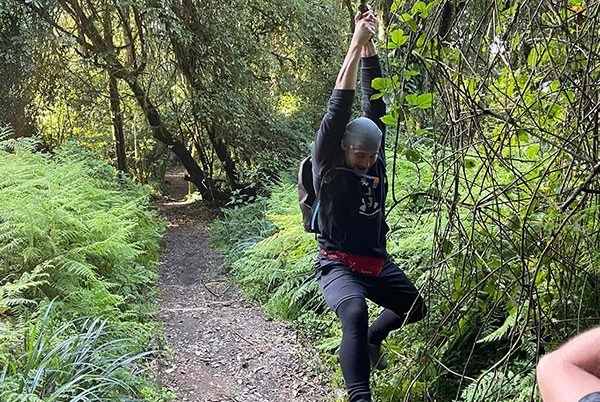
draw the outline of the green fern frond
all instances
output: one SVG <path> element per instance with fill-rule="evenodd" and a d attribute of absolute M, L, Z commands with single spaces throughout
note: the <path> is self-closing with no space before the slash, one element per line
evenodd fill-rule
<path fill-rule="evenodd" d="M 67 272 L 77 277 L 85 279 L 89 281 L 95 281 L 98 279 L 94 270 L 96 268 L 92 265 L 87 263 L 66 258 L 60 258 L 56 266 L 57 269 L 63 269 Z"/>
<path fill-rule="evenodd" d="M 158 240 L 164 227 L 154 214 L 147 212 L 148 196 L 143 188 L 132 185 L 121 192 L 120 185 L 94 176 L 89 164 L 47 154 L 27 152 L 26 147 L 18 147 L 3 130 L 0 148 L 0 268 L 0 400 L 5 401 L 8 396 L 27 400 L 39 396 L 41 401 L 51 400 L 52 387 L 63 380 L 64 392 L 55 394 L 57 400 L 110 400 L 123 391 L 124 399 L 131 395 L 140 395 L 139 390 L 131 391 L 134 370 L 138 370 L 136 354 L 145 348 L 155 325 L 146 323 L 152 307 L 151 283 L 156 280 L 156 266 L 160 248 Z M 94 351 L 107 354 L 101 357 L 106 365 L 105 373 L 86 383 L 61 376 L 77 366 L 69 364 L 69 356 L 92 356 Z M 87 323 L 89 330 L 81 334 L 82 321 L 72 322 L 61 329 L 61 322 L 83 314 L 111 317 L 110 330 L 99 331 L 100 324 Z M 48 299 L 55 299 L 56 313 L 41 319 L 48 325 L 37 324 L 41 306 L 46 305 Z M 132 334 L 136 339 L 121 343 L 119 353 L 113 340 L 121 339 L 119 334 Z M 90 369 L 100 367 L 100 360 L 88 362 Z M 75 390 L 87 386 L 86 391 L 78 395 Z M 93 333 L 101 333 L 95 341 L 89 336 Z M 133 383 L 138 384 L 147 380 L 134 379 Z M 53 376 L 55 383 L 44 382 Z"/>
<path fill-rule="evenodd" d="M 312 299 L 316 296 L 319 296 L 319 287 L 315 277 L 311 275 L 311 277 L 309 278 L 299 287 L 296 290 L 292 295 L 290 301 L 292 303 L 297 303 L 302 301 L 307 298 Z"/>
<path fill-rule="evenodd" d="M 505 338 L 510 335 L 510 333 L 515 326 L 520 325 L 520 321 L 523 321 L 523 312 L 527 311 L 529 307 L 529 302 L 525 302 L 522 306 L 513 308 L 509 313 L 504 322 L 501 326 L 491 333 L 483 338 L 478 340 L 477 343 L 482 343 L 495 342 Z"/>
<path fill-rule="evenodd" d="M 35 301 L 32 300 L 27 298 L 13 297 L 12 298 L 4 300 L 0 300 L 0 307 L 5 306 L 8 308 L 20 305 L 36 305 Z"/>
<path fill-rule="evenodd" d="M 35 270 L 31 273 L 27 272 L 20 276 L 18 280 L 9 281 L 1 286 L 0 287 L 0 309 L 2 314 L 9 311 L 11 307 L 28 305 L 31 306 L 37 305 L 35 301 L 31 299 L 21 296 L 26 292 L 44 285 L 47 284 L 48 274 L 39 270 Z"/>
<path fill-rule="evenodd" d="M 477 340 L 477 343 L 485 343 L 498 341 L 506 337 L 514 326 L 517 321 L 516 314 L 510 314 L 505 320 L 503 324 L 493 332 L 481 339 Z"/>
<path fill-rule="evenodd" d="M 40 138 L 34 137 L 24 137 L 15 139 L 11 138 L 14 134 L 14 130 L 10 127 L 0 127 L 0 150 L 7 152 L 13 152 L 20 151 L 33 152 L 42 142 Z"/>
<path fill-rule="evenodd" d="M 0 127 L 0 142 L 3 141 L 7 139 L 12 135 L 13 135 L 14 131 L 11 126 L 2 126 L 4 127 Z"/>
<path fill-rule="evenodd" d="M 535 382 L 535 371 L 532 363 L 525 363 L 529 368 L 512 371 L 509 368 L 502 371 L 487 372 L 471 383 L 461 391 L 461 402 L 482 402 L 492 400 L 521 402 L 525 402 L 531 400 L 531 390 Z M 512 368 L 516 368 L 524 363 L 516 362 Z"/>
<path fill-rule="evenodd" d="M 0 248 L 0 255 L 8 255 L 13 253 L 22 249 L 25 243 L 25 239 L 20 238 L 16 237 L 17 232 L 13 231 L 14 232 L 7 233 L 7 237 L 13 235 L 11 236 L 16 236 L 7 241 L 9 242 Z"/>
<path fill-rule="evenodd" d="M 33 277 L 29 275 L 25 274 L 17 281 L 10 282 L 0 287 L 0 290 L 4 293 L 7 298 L 13 298 L 17 296 L 30 289 L 43 285 L 47 283 L 46 279 L 48 278 L 48 274 L 42 274 Z"/>

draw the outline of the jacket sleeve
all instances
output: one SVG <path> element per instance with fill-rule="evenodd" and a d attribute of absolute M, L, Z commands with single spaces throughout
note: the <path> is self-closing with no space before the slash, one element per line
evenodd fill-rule
<path fill-rule="evenodd" d="M 362 98 L 362 103 L 363 115 L 374 121 L 379 127 L 383 134 L 380 150 L 383 152 L 385 148 L 385 132 L 386 126 L 380 119 L 385 115 L 386 107 L 382 98 L 374 100 L 369 99 L 378 91 L 373 89 L 371 84 L 374 79 L 383 76 L 379 57 L 375 54 L 374 56 L 362 58 L 361 78 Z"/>
<path fill-rule="evenodd" d="M 341 141 L 347 124 L 352 114 L 352 108 L 355 92 L 354 90 L 348 90 L 334 89 L 329 101 L 327 111 L 321 122 L 320 126 L 316 133 L 312 150 L 313 172 L 313 178 L 316 185 L 319 180 L 323 171 L 329 167 L 343 156 L 343 152 L 341 148 Z"/>

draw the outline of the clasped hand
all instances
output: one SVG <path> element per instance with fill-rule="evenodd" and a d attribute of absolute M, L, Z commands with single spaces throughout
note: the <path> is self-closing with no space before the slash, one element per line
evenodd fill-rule
<path fill-rule="evenodd" d="M 353 40 L 361 47 L 367 43 L 374 35 L 376 33 L 377 19 L 375 15 L 372 10 L 368 10 L 368 11 L 364 13 L 358 12 L 355 16 L 355 31 L 353 36 Z"/>

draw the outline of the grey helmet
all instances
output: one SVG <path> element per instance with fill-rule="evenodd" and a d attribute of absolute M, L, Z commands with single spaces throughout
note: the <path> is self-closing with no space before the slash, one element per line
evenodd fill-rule
<path fill-rule="evenodd" d="M 378 151 L 381 143 L 382 133 L 376 123 L 370 119 L 365 117 L 360 117 L 347 124 L 345 132 L 342 141 L 342 143 L 350 149 L 359 149 L 373 151 Z"/>

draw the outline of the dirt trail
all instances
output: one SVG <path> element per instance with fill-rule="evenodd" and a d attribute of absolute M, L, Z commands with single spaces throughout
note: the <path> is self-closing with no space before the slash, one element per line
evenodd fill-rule
<path fill-rule="evenodd" d="M 169 346 L 174 354 L 159 367 L 157 375 L 160 383 L 177 394 L 176 401 L 213 402 L 322 402 L 334 400 L 333 393 L 312 374 L 316 369 L 312 352 L 300 345 L 295 332 L 279 322 L 270 319 L 259 309 L 244 301 L 239 291 L 232 283 L 231 278 L 222 272 L 223 255 L 211 249 L 207 243 L 207 234 L 201 223 L 216 217 L 219 211 L 207 209 L 198 203 L 186 204 L 187 183 L 183 178 L 183 169 L 171 170 L 166 179 L 170 184 L 170 197 L 160 202 L 157 208 L 170 222 L 164 238 L 165 242 L 158 271 L 162 288 L 160 304 L 160 319 L 164 322 Z"/>

